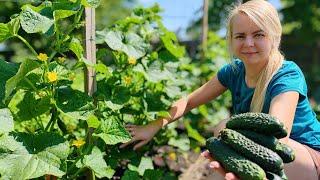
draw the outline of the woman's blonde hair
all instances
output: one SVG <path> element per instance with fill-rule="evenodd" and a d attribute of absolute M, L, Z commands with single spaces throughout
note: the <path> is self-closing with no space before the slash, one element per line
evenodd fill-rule
<path fill-rule="evenodd" d="M 252 0 L 245 3 L 234 6 L 230 12 L 229 17 L 227 23 L 227 41 L 229 45 L 229 50 L 232 58 L 233 56 L 231 51 L 232 31 L 232 21 L 233 17 L 240 13 L 244 13 L 260 28 L 265 32 L 272 42 L 272 46 L 268 62 L 266 66 L 259 75 L 250 107 L 250 112 L 262 112 L 263 106 L 264 104 L 266 91 L 269 83 L 274 75 L 282 65 L 284 58 L 279 49 L 281 38 L 282 31 L 282 27 L 280 21 L 277 11 L 270 3 L 264 0 Z"/>

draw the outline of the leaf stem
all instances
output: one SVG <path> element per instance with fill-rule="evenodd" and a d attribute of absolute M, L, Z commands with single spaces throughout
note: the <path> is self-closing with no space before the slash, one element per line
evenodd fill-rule
<path fill-rule="evenodd" d="M 17 34 L 15 35 L 14 36 L 20 39 L 32 52 L 35 56 L 38 56 L 38 54 L 34 49 L 28 42 L 27 40 L 20 36 L 20 35 Z"/>

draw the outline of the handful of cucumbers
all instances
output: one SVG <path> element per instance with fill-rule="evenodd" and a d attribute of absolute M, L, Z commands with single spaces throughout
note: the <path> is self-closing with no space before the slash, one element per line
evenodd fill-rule
<path fill-rule="evenodd" d="M 225 169 L 236 174 L 240 179 L 249 180 L 262 180 L 266 178 L 270 180 L 274 180 L 278 179 L 283 180 L 288 180 L 283 169 L 284 163 L 289 163 L 295 160 L 295 156 L 293 150 L 287 145 L 282 143 L 277 139 L 287 136 L 287 131 L 282 122 L 267 114 L 261 113 L 244 113 L 242 114 L 232 116 L 225 126 L 227 127 L 220 132 L 218 138 L 214 137 L 207 139 L 206 146 L 215 159 L 220 162 Z"/>

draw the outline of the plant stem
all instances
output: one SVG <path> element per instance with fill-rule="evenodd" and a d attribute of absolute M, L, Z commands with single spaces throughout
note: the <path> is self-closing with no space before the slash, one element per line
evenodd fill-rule
<path fill-rule="evenodd" d="M 37 89 L 32 83 L 26 76 L 24 76 L 24 80 L 29 84 L 34 91 L 37 91 Z"/>
<path fill-rule="evenodd" d="M 44 130 L 44 127 L 41 121 L 40 122 L 38 117 L 35 117 L 35 120 L 38 125 L 38 127 L 39 125 L 41 129 Z"/>
<path fill-rule="evenodd" d="M 57 118 L 57 113 L 58 115 L 56 107 L 53 107 L 51 110 L 51 115 L 52 113 L 50 120 L 45 128 L 45 131 L 48 131 L 50 127 L 50 131 L 53 129 L 55 122 Z"/>
<path fill-rule="evenodd" d="M 28 41 L 24 39 L 24 38 L 17 34 L 18 35 L 14 35 L 21 40 L 32 52 L 35 56 L 38 56 L 38 54 L 34 49 L 28 42 Z"/>

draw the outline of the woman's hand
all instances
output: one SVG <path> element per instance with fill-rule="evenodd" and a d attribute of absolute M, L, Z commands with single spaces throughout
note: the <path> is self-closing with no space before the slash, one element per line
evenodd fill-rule
<path fill-rule="evenodd" d="M 133 149 L 135 150 L 139 148 L 149 142 L 162 127 L 163 123 L 163 121 L 162 119 L 158 119 L 158 120 L 153 121 L 148 124 L 143 126 L 131 125 L 127 125 L 126 127 L 127 131 L 131 134 L 132 138 L 130 141 L 121 145 L 120 148 L 123 148 L 135 142 L 137 142 Z"/>
<path fill-rule="evenodd" d="M 240 179 L 236 177 L 236 175 L 231 172 L 226 172 L 224 168 L 222 167 L 218 161 L 215 161 L 215 160 L 210 154 L 208 150 L 207 150 L 205 151 L 201 154 L 201 155 L 208 159 L 209 159 L 210 163 L 209 164 L 209 168 L 213 170 L 218 172 L 219 173 L 223 176 L 224 176 L 226 180 L 238 180 Z"/>

